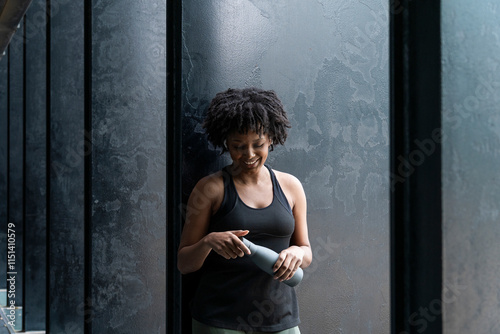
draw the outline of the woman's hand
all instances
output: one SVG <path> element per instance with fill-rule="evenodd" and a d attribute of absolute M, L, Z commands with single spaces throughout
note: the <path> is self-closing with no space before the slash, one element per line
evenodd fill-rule
<path fill-rule="evenodd" d="M 273 267 L 275 279 L 282 281 L 289 279 L 293 276 L 302 263 L 305 252 L 301 247 L 297 246 L 292 246 L 280 252 L 279 257 Z"/>
<path fill-rule="evenodd" d="M 238 257 L 242 257 L 246 254 L 250 254 L 250 251 L 239 238 L 248 234 L 250 232 L 247 230 L 235 230 L 237 231 L 215 232 L 209 233 L 204 239 L 205 243 L 213 250 L 218 254 L 222 256 L 227 259 L 234 259 Z"/>

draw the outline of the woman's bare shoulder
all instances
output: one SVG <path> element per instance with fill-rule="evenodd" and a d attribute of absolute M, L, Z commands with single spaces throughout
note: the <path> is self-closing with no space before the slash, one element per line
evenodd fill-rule
<path fill-rule="evenodd" d="M 222 171 L 218 171 L 218 172 L 213 173 L 206 176 L 200 179 L 197 183 L 195 187 L 197 191 L 213 192 L 217 192 L 224 189 L 224 183 Z"/>
<path fill-rule="evenodd" d="M 222 171 L 218 171 L 211 174 L 205 176 L 201 178 L 198 182 L 198 184 L 202 184 L 202 185 L 214 183 L 216 184 L 219 183 L 223 183 L 223 176 Z"/>
<path fill-rule="evenodd" d="M 222 171 L 219 171 L 212 174 L 206 176 L 200 179 L 196 185 L 191 193 L 190 198 L 190 205 L 196 204 L 198 206 L 209 206 L 213 214 L 221 204 L 224 196 L 224 183 Z"/>
<path fill-rule="evenodd" d="M 279 181 L 280 185 L 284 186 L 283 185 L 294 188 L 298 188 L 296 187 L 302 188 L 302 185 L 299 179 L 293 175 L 285 172 L 278 171 L 273 169 L 274 172 Z"/>

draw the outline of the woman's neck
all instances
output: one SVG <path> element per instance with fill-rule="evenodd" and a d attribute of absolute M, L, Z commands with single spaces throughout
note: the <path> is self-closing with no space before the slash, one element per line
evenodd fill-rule
<path fill-rule="evenodd" d="M 237 181 L 238 183 L 247 185 L 250 184 L 257 184 L 262 182 L 266 182 L 269 178 L 267 168 L 263 166 L 258 168 L 258 170 L 252 171 L 245 171 L 238 167 L 233 165 L 229 168 L 234 181 Z"/>

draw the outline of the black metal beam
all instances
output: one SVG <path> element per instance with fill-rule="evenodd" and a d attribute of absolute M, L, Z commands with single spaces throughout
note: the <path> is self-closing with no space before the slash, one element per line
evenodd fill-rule
<path fill-rule="evenodd" d="M 440 22 L 440 1 L 432 0 L 403 0 L 391 2 L 390 40 L 391 82 L 391 231 L 391 311 L 392 333 L 442 333 L 442 304 L 441 299 L 442 277 L 442 218 L 441 189 L 441 65 Z"/>
<path fill-rule="evenodd" d="M 167 333 L 182 333 L 181 324 L 181 276 L 177 268 L 177 249 L 179 242 L 181 230 L 181 184 L 182 144 L 181 107 L 181 68 L 182 26 L 181 22 L 182 12 L 182 0 L 177 0 L 167 1 L 167 202 L 167 309 Z"/>

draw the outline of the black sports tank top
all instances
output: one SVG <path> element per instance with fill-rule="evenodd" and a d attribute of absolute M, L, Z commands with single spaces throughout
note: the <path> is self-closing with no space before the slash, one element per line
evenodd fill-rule
<path fill-rule="evenodd" d="M 192 315 L 196 320 L 211 326 L 246 331 L 276 332 L 296 326 L 300 323 L 297 302 L 294 288 L 278 281 L 257 267 L 249 257 L 228 260 L 212 251 L 206 259 L 202 268 L 201 280 L 191 306 Z M 268 207 L 258 209 L 247 206 L 239 197 L 231 176 L 226 167 L 222 172 L 224 180 L 224 198 L 220 208 L 211 218 L 209 232 L 216 232 L 232 230 L 250 230 L 249 234 L 245 237 L 252 242 L 272 249 L 278 253 L 289 246 L 291 236 L 294 232 L 295 222 L 290 206 L 271 168 L 267 166 L 273 185 L 273 201 Z"/>

